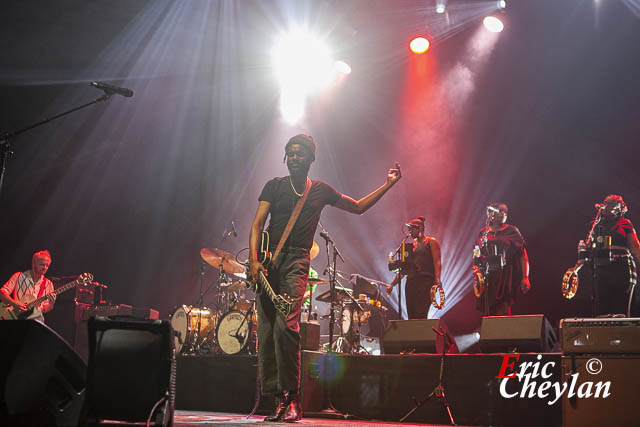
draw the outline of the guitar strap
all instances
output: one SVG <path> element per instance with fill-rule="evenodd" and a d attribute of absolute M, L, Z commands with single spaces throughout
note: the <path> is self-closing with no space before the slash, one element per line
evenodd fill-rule
<path fill-rule="evenodd" d="M 47 280 L 43 275 L 37 298 L 35 299 L 38 299 L 42 297 L 43 296 L 46 289 L 46 280 Z"/>
<path fill-rule="evenodd" d="M 289 236 L 296 221 L 306 200 L 312 184 L 312 182 L 308 177 L 307 179 L 305 189 L 302 197 L 298 201 L 289 219 L 285 229 L 278 244 L 274 253 L 271 261 L 272 265 L 275 265 L 278 256 L 284 244 Z"/>

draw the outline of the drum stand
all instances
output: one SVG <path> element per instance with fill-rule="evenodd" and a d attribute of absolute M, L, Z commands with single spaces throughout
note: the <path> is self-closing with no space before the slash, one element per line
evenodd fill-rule
<path fill-rule="evenodd" d="M 191 346 L 184 351 L 194 354 L 202 354 L 206 349 L 201 345 L 205 342 L 200 340 L 200 336 L 202 332 L 202 312 L 204 308 L 204 293 L 203 289 L 204 281 L 204 277 L 206 273 L 206 263 L 203 259 L 201 262 L 200 275 L 199 297 L 196 304 L 191 307 L 187 315 L 189 315 L 193 309 L 198 309 L 197 318 L 197 326 L 194 337 L 191 338 Z M 224 276 L 224 272 L 222 268 L 222 260 L 219 267 L 219 275 L 217 281 L 219 283 L 221 282 Z M 212 350 L 215 343 L 215 336 L 214 341 L 207 350 Z"/>
<path fill-rule="evenodd" d="M 416 398 L 412 396 L 415 405 L 416 406 L 398 421 L 403 423 L 408 417 L 425 404 L 428 400 L 434 396 L 438 398 L 441 403 L 446 409 L 451 425 L 456 425 L 453 418 L 450 407 L 446 399 L 444 388 L 442 382 L 444 372 L 446 351 L 450 348 L 451 345 L 449 336 L 445 333 L 441 327 L 431 329 L 438 335 L 442 337 L 443 341 L 439 377 L 439 382 L 435 387 L 431 393 L 419 402 Z"/>

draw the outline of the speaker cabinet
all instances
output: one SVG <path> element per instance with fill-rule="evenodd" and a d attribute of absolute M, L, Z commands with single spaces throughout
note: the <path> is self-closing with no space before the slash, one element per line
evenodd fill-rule
<path fill-rule="evenodd" d="M 402 320 L 390 321 L 385 331 L 382 344 L 384 354 L 414 353 L 441 353 L 443 345 L 447 344 L 447 352 L 453 353 L 458 352 L 454 342 L 449 333 L 445 323 L 442 319 L 414 319 L 410 320 Z M 437 334 L 434 329 L 442 328 L 445 334 L 444 337 Z"/>
<path fill-rule="evenodd" d="M 560 346 L 564 354 L 587 354 L 602 353 L 627 354 L 640 353 L 640 318 L 570 318 L 560 320 Z"/>
<path fill-rule="evenodd" d="M 0 342 L 2 346 L 0 353 L 0 425 L 40 425 L 75 426 L 79 422 L 85 390 L 86 374 L 86 366 L 65 340 L 47 326 L 35 320 L 0 320 Z"/>
<path fill-rule="evenodd" d="M 171 326 L 168 321 L 132 320 L 117 320 L 101 317 L 89 318 L 88 326 L 89 334 L 89 362 L 87 378 L 86 421 L 91 424 L 100 420 L 112 420 L 134 422 L 145 422 L 149 416 L 152 422 L 159 425 L 172 425 L 175 393 L 175 357 Z"/>
<path fill-rule="evenodd" d="M 568 383 L 567 390 L 563 395 L 562 401 L 563 423 L 564 427 L 596 427 L 608 425 L 613 426 L 640 426 L 640 413 L 634 405 L 638 400 L 638 391 L 637 374 L 640 370 L 640 356 L 604 355 L 581 355 L 579 356 L 562 356 L 562 381 Z M 573 387 L 573 374 L 578 374 Z M 608 397 L 604 397 L 606 392 L 610 393 Z M 569 396 L 573 390 L 573 396 Z"/>
<path fill-rule="evenodd" d="M 483 317 L 481 326 L 480 339 L 480 347 L 483 353 L 511 352 L 552 352 L 558 343 L 556 333 L 544 315 L 523 315 L 521 316 L 491 316 Z"/>
<path fill-rule="evenodd" d="M 320 325 L 316 322 L 300 322 L 301 349 L 304 350 L 317 351 L 320 347 Z"/>

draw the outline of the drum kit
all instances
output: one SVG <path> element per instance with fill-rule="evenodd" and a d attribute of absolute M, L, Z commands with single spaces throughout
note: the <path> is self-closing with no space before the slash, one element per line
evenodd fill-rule
<path fill-rule="evenodd" d="M 257 312 L 254 293 L 245 285 L 247 276 L 246 266 L 237 261 L 235 256 L 223 250 L 215 248 L 202 248 L 200 252 L 201 262 L 200 298 L 195 305 L 179 305 L 173 311 L 170 320 L 174 333 L 175 350 L 180 354 L 203 354 L 214 353 L 230 355 L 242 353 L 256 354 L 257 350 Z M 364 295 L 358 295 L 359 299 L 355 299 L 351 289 L 336 286 L 336 301 L 339 301 L 336 319 L 340 333 L 338 339 L 334 344 L 334 351 L 351 353 L 359 351 L 359 338 L 361 334 L 367 335 L 367 324 L 372 315 L 380 310 L 380 301 L 371 299 Z M 217 269 L 219 274 L 215 283 L 216 294 L 214 307 L 204 306 L 203 281 L 207 265 Z M 317 302 L 330 302 L 330 292 L 326 291 L 316 297 Z M 309 277 L 309 284 L 323 285 L 328 283 L 327 279 Z M 301 320 L 312 320 L 313 316 L 303 306 Z M 318 244 L 314 242 L 310 254 L 312 260 L 319 252 Z"/>
<path fill-rule="evenodd" d="M 255 353 L 257 318 L 253 293 L 249 291 L 245 285 L 246 277 L 246 268 L 231 254 L 223 250 L 214 248 L 203 248 L 200 252 L 202 262 L 200 299 L 197 305 L 181 305 L 175 308 L 171 316 L 171 324 L 174 331 L 175 348 L 179 354 L 199 354 L 216 352 L 230 355 L 244 352 Z M 207 264 L 219 270 L 215 308 L 206 307 L 203 303 L 202 280 Z"/>

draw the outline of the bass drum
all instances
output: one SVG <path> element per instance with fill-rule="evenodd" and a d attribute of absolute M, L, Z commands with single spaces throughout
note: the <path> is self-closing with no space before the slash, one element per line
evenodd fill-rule
<path fill-rule="evenodd" d="M 253 351 L 251 344 L 255 344 L 256 327 L 248 313 L 234 310 L 226 313 L 221 319 L 218 325 L 217 332 L 218 346 L 221 351 L 228 355 L 236 354 L 246 350 Z"/>
<path fill-rule="evenodd" d="M 216 321 L 214 314 L 206 307 L 201 309 L 192 306 L 182 305 L 176 308 L 171 316 L 171 325 L 174 332 L 174 342 L 177 355 L 178 354 L 200 347 L 212 345 L 213 335 L 215 331 Z M 198 323 L 200 320 L 200 333 L 198 333 Z"/>

